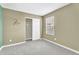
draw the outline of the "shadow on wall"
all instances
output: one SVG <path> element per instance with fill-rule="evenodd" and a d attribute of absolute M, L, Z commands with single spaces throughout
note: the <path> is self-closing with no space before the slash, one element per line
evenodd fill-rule
<path fill-rule="evenodd" d="M 3 15 L 2 11 L 3 13 L 3 9 L 0 5 L 0 47 L 1 47 L 3 43 L 2 44 L 3 40 Z"/>

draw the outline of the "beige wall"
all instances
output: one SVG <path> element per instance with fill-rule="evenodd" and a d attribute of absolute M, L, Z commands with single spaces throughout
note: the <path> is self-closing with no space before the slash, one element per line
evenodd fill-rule
<path fill-rule="evenodd" d="M 3 11 L 4 12 L 4 39 L 3 42 L 4 42 L 4 45 L 7 45 L 7 44 L 13 44 L 13 43 L 17 43 L 17 42 L 23 42 L 25 38 L 26 39 L 26 27 L 25 26 L 26 24 L 25 24 L 25 17 L 37 18 L 41 20 L 41 17 L 36 15 L 32 15 L 33 14 L 23 13 L 24 12 L 14 11 L 14 10 L 6 9 L 5 7 Z M 18 24 L 14 24 L 14 21 L 16 19 L 18 20 Z M 9 40 L 12 40 L 12 42 L 9 41 Z M 42 30 L 41 30 L 42 31 Z M 42 32 L 41 32 L 42 33 Z"/>
<path fill-rule="evenodd" d="M 63 45 L 69 47 L 78 51 L 79 51 L 79 4 L 71 4 L 69 5 L 64 7 L 53 12 L 48 14 L 43 17 L 43 24 L 42 22 L 43 26 L 43 28 L 42 26 L 43 30 L 42 33 L 43 31 L 42 37 L 43 37 L 49 40 L 56 42 Z M 46 30 L 44 29 L 46 29 L 45 24 L 45 18 L 50 16 L 54 16 L 55 18 L 56 24 L 55 25 L 56 31 L 56 35 L 53 36 L 49 35 L 46 34 Z M 57 39 L 56 41 L 54 39 L 55 36 Z"/>

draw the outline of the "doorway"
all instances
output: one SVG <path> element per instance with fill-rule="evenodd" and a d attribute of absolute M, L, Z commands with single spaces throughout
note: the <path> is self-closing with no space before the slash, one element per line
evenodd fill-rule
<path fill-rule="evenodd" d="M 26 19 L 26 40 L 32 40 L 32 19 Z"/>
<path fill-rule="evenodd" d="M 35 40 L 41 39 L 40 38 L 40 19 L 32 18 L 33 19 L 27 18 L 26 19 L 26 41 Z"/>

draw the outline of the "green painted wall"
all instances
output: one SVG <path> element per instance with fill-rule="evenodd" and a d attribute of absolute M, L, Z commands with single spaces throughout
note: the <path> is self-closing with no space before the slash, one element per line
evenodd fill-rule
<path fill-rule="evenodd" d="M 42 30 L 43 34 L 43 38 L 45 38 L 49 40 L 53 41 L 57 43 L 68 47 L 75 50 L 79 51 L 79 4 L 71 4 L 69 5 L 59 9 L 44 16 L 43 17 L 42 25 L 44 26 L 42 26 L 43 32 Z M 46 34 L 46 30 L 45 21 L 46 17 L 50 17 L 48 16 L 54 16 L 55 18 L 55 22 L 56 20 L 55 24 L 56 22 L 55 26 L 56 32 L 55 30 L 56 34 L 56 35 L 53 36 L 51 35 Z M 54 40 L 55 36 L 57 40 Z"/>
<path fill-rule="evenodd" d="M 0 48 L 2 45 L 3 40 L 2 42 L 3 39 L 3 20 L 2 11 L 2 7 L 0 5 Z"/>

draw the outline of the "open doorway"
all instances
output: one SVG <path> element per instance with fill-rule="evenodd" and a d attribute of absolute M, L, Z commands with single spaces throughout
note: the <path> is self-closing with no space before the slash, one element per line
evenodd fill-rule
<path fill-rule="evenodd" d="M 40 19 L 32 18 L 33 19 L 27 18 L 26 19 L 26 41 L 35 40 L 41 39 L 40 38 Z"/>
<path fill-rule="evenodd" d="M 28 19 L 27 17 L 26 22 L 26 40 L 32 40 L 32 19 Z"/>

